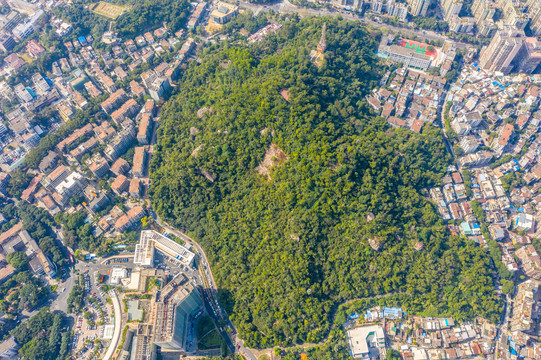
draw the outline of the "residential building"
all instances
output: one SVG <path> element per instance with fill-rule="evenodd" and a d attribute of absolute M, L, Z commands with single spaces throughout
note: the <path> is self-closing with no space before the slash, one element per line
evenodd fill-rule
<path fill-rule="evenodd" d="M 13 336 L 11 336 L 6 340 L 5 340 L 1 343 L 0 344 L 0 360 L 9 360 L 18 358 L 19 355 L 18 352 L 21 347 L 21 346 L 18 345 Z M 7 266 L 12 268 L 11 265 L 7 265 Z"/>
<path fill-rule="evenodd" d="M 118 158 L 113 164 L 110 169 L 112 173 L 118 176 L 118 175 L 122 174 L 126 175 L 128 173 L 129 169 L 129 165 L 127 161 L 121 158 Z"/>
<path fill-rule="evenodd" d="M 38 166 L 38 169 L 43 173 L 50 169 L 51 169 L 56 166 L 59 158 L 58 154 L 52 150 L 49 150 L 48 154 L 41 160 Z"/>
<path fill-rule="evenodd" d="M 25 103 L 31 102 L 33 99 L 33 97 L 26 87 L 23 84 L 19 83 L 14 88 L 15 93 L 20 100 Z"/>
<path fill-rule="evenodd" d="M 15 47 L 16 43 L 12 36 L 7 33 L 0 33 L 0 49 L 4 52 L 8 52 Z"/>
<path fill-rule="evenodd" d="M 475 26 L 475 22 L 474 18 L 468 17 L 460 17 L 457 15 L 451 15 L 448 20 L 449 26 L 449 30 L 453 32 L 460 33 L 472 33 Z"/>
<path fill-rule="evenodd" d="M 511 331 L 519 331 L 533 334 L 536 328 L 536 324 L 539 317 L 539 301 L 541 298 L 541 292 L 539 288 L 539 282 L 535 280 L 527 280 L 517 286 L 516 295 L 513 302 L 512 315 L 509 324 Z"/>
<path fill-rule="evenodd" d="M 9 173 L 1 172 L 0 173 L 0 193 L 4 195 L 7 195 L 7 189 L 11 176 Z"/>
<path fill-rule="evenodd" d="M 41 17 L 45 15 L 44 11 L 40 9 L 36 11 L 33 15 L 27 18 L 16 26 L 14 27 L 12 32 L 14 36 L 21 40 L 26 38 L 39 28 L 39 21 Z"/>
<path fill-rule="evenodd" d="M 136 101 L 132 98 L 130 98 L 118 109 L 114 111 L 111 115 L 112 120 L 116 122 L 119 126 L 124 120 L 131 118 L 140 110 L 140 107 Z"/>
<path fill-rule="evenodd" d="M 464 136 L 460 141 L 460 145 L 466 155 L 467 154 L 474 153 L 478 148 L 480 144 L 478 140 L 475 137 L 471 136 Z"/>
<path fill-rule="evenodd" d="M 73 172 L 65 178 L 62 182 L 55 187 L 55 201 L 63 207 L 67 206 L 72 196 L 77 195 L 82 193 L 83 188 L 86 184 L 86 179 L 80 174 L 76 172 Z"/>
<path fill-rule="evenodd" d="M 151 133 L 152 133 L 153 125 L 151 114 L 147 113 L 144 113 L 141 118 L 141 123 L 140 121 L 137 137 L 138 143 L 141 145 L 149 145 Z"/>
<path fill-rule="evenodd" d="M 74 149 L 69 152 L 69 156 L 71 161 L 74 162 L 76 161 L 81 163 L 83 156 L 87 154 L 96 147 L 99 143 L 97 139 L 93 137 L 92 137 L 78 146 Z"/>
<path fill-rule="evenodd" d="M 42 185 L 51 191 L 52 191 L 65 179 L 66 179 L 70 172 L 69 168 L 63 165 L 60 165 L 48 175 L 43 178 L 42 181 Z"/>
<path fill-rule="evenodd" d="M 29 260 L 29 267 L 36 275 L 46 275 L 50 277 L 54 277 L 56 273 L 54 266 L 50 261 L 43 253 L 36 242 L 23 227 L 23 222 L 18 223 L 0 235 L 0 253 L 4 258 L 8 254 L 17 251 L 21 251 L 25 253 Z"/>
<path fill-rule="evenodd" d="M 36 88 L 36 90 L 43 94 L 47 92 L 52 88 L 49 84 L 43 77 L 40 73 L 34 73 L 31 78 Z"/>
<path fill-rule="evenodd" d="M 129 182 L 125 175 L 119 174 L 111 184 L 111 188 L 117 195 L 121 195 L 124 192 L 128 190 Z"/>
<path fill-rule="evenodd" d="M 140 198 L 142 193 L 142 189 L 143 189 L 141 180 L 139 179 L 131 179 L 129 185 L 129 193 L 130 197 L 136 198 Z"/>
<path fill-rule="evenodd" d="M 538 73 L 541 69 L 539 68 L 541 63 L 541 42 L 534 37 L 526 37 L 524 40 L 523 46 L 517 55 L 514 60 L 515 69 L 513 70 L 516 72 L 529 74 Z"/>
<path fill-rule="evenodd" d="M 440 2 L 444 17 L 445 20 L 448 21 L 454 16 L 458 16 L 461 10 L 463 5 L 463 1 L 461 0 L 441 0 Z"/>
<path fill-rule="evenodd" d="M 474 0 L 471 7 L 471 10 L 476 20 L 478 26 L 486 20 L 493 20 L 495 14 L 497 9 L 496 3 L 492 0 Z"/>
<path fill-rule="evenodd" d="M 87 137 L 93 133 L 93 126 L 90 124 L 88 124 L 83 127 L 75 130 L 72 134 L 65 138 L 57 144 L 56 148 L 61 152 L 64 152 L 66 149 L 68 147 L 73 143 L 79 139 L 83 137 Z"/>
<path fill-rule="evenodd" d="M 146 176 L 146 170 L 148 158 L 148 155 L 146 147 L 142 146 L 140 147 L 135 147 L 133 162 L 132 172 L 133 176 L 140 178 Z"/>
<path fill-rule="evenodd" d="M 483 50 L 480 57 L 480 66 L 487 71 L 498 71 L 507 74 L 511 72 L 513 68 L 513 62 L 523 45 L 524 32 L 516 28 L 509 26 L 507 26 L 497 31 L 490 44 L 486 47 Z"/>
<path fill-rule="evenodd" d="M 26 49 L 27 53 L 34 59 L 45 53 L 47 51 L 35 40 L 33 39 L 27 42 Z"/>
<path fill-rule="evenodd" d="M 522 247 L 515 252 L 516 256 L 521 260 L 522 269 L 527 276 L 536 280 L 541 280 L 541 258 L 534 247 L 530 244 Z"/>
<path fill-rule="evenodd" d="M 200 19 L 203 12 L 206 8 L 207 7 L 207 3 L 203 1 L 196 5 L 196 7 L 194 11 L 190 17 L 187 24 L 187 28 L 192 31 L 198 24 Z"/>
<path fill-rule="evenodd" d="M 112 95 L 101 104 L 102 110 L 108 114 L 109 114 L 122 103 L 129 99 L 128 98 L 128 97 L 123 89 L 118 89 L 120 90 L 115 91 Z"/>
<path fill-rule="evenodd" d="M 384 356 L 385 352 L 385 335 L 382 327 L 378 325 L 373 325 L 369 326 L 362 326 L 346 330 L 346 342 L 348 346 L 350 355 L 355 359 L 370 360 L 376 357 L 375 353 L 379 352 L 380 356 L 377 356 L 379 358 Z"/>
<path fill-rule="evenodd" d="M 428 9 L 432 1 L 433 0 L 407 0 L 407 2 L 410 8 L 410 13 L 414 16 L 422 16 L 422 17 L 426 16 L 427 12 Z"/>
<path fill-rule="evenodd" d="M 135 126 L 131 120 L 127 120 L 122 123 L 122 130 L 115 135 L 108 143 L 103 153 L 112 161 L 114 161 L 120 157 L 129 147 L 135 139 Z"/>
<path fill-rule="evenodd" d="M 61 102 L 57 104 L 56 109 L 57 107 L 57 111 L 63 120 L 67 122 L 68 121 L 73 117 L 75 113 L 69 102 L 65 101 L 61 101 Z"/>
<path fill-rule="evenodd" d="M 146 211 L 140 206 L 135 206 L 129 210 L 126 214 L 117 219 L 114 225 L 114 229 L 119 232 L 125 231 L 127 229 L 131 227 L 141 220 L 146 214 Z"/>
<path fill-rule="evenodd" d="M 21 20 L 21 16 L 20 15 L 17 11 L 12 11 L 7 15 L 0 15 L 0 30 L 8 32 L 12 30 Z"/>
<path fill-rule="evenodd" d="M 161 99 L 168 93 L 171 88 L 171 86 L 167 77 L 159 77 L 155 79 L 154 80 L 149 88 L 149 93 L 152 98 L 156 101 L 158 101 Z"/>
<path fill-rule="evenodd" d="M 100 156 L 102 155 L 97 154 L 97 156 L 95 156 L 87 161 L 87 163 L 89 170 L 93 173 L 96 178 L 99 178 L 103 176 L 109 171 L 110 167 L 108 161 L 104 158 Z"/>
<path fill-rule="evenodd" d="M 13 70 L 17 70 L 26 64 L 26 62 L 20 57 L 17 54 L 13 53 L 4 58 L 4 62 L 8 65 L 9 69 Z"/>
<path fill-rule="evenodd" d="M 219 24 L 224 24 L 230 21 L 232 17 L 238 13 L 238 6 L 233 5 L 219 0 L 216 4 L 215 8 L 211 11 L 210 18 L 214 21 Z"/>

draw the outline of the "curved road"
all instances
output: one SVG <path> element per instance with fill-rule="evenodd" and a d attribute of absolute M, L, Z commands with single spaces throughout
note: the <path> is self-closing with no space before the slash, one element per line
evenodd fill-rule
<path fill-rule="evenodd" d="M 117 294 L 115 290 L 111 290 L 109 293 L 113 304 L 114 310 L 114 333 L 106 353 L 103 360 L 109 360 L 113 355 L 115 351 L 119 341 L 121 333 L 122 326 L 122 315 L 120 301 Z"/>

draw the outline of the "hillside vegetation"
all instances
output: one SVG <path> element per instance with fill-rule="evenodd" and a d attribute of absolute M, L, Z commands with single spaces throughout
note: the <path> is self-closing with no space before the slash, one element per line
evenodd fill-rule
<path fill-rule="evenodd" d="M 363 97 L 377 84 L 379 73 L 375 51 L 377 36 L 358 24 L 330 18 L 308 18 L 298 21 L 290 18 L 279 33 L 255 45 L 212 45 L 200 54 L 201 62 L 194 62 L 184 74 L 177 93 L 165 107 L 160 119 L 159 138 L 151 166 L 153 184 L 150 195 L 156 210 L 169 223 L 182 227 L 202 243 L 208 256 L 220 290 L 220 296 L 247 345 L 263 347 L 294 342 L 316 342 L 324 338 L 330 329 L 331 315 L 337 304 L 349 299 L 391 294 L 408 312 L 429 315 L 451 315 L 460 320 L 478 315 L 494 320 L 498 319 L 501 303 L 495 294 L 486 253 L 472 242 L 449 235 L 434 207 L 422 194 L 425 188 L 438 182 L 448 162 L 440 130 L 427 124 L 420 135 L 408 130 L 389 128 L 384 119 L 372 115 Z M 323 22 L 327 23 L 327 53 L 320 69 L 312 64 L 309 55 L 319 41 Z M 425 244 L 422 251 L 413 250 L 417 241 Z"/>

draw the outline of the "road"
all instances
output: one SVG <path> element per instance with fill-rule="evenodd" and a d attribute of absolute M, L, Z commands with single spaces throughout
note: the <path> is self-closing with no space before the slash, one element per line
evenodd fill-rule
<path fill-rule="evenodd" d="M 114 329 L 113 336 L 103 360 L 109 360 L 113 355 L 119 342 L 122 328 L 122 311 L 120 301 L 117 294 L 115 290 L 111 290 L 109 293 L 113 304 L 114 310 Z"/>
<path fill-rule="evenodd" d="M 53 311 L 62 311 L 67 313 L 67 301 L 68 297 L 74 286 L 75 280 L 76 277 L 72 274 L 67 278 L 62 283 L 58 284 L 56 295 L 50 305 L 50 309 Z"/>
<path fill-rule="evenodd" d="M 506 294 L 505 310 L 503 318 L 501 324 L 497 328 L 497 332 L 496 341 L 495 345 L 494 352 L 488 359 L 498 359 L 497 353 L 501 347 L 501 343 L 502 337 L 508 335 L 506 330 L 508 326 L 509 319 L 512 303 L 510 294 Z"/>
<path fill-rule="evenodd" d="M 369 24 L 377 28 L 386 28 L 396 32 L 400 32 L 414 35 L 427 41 L 439 41 L 452 40 L 445 36 L 436 32 L 428 30 L 418 30 L 399 27 L 383 23 L 379 23 L 373 20 L 343 11 L 333 10 L 332 11 L 325 8 L 321 8 L 315 9 L 296 6 L 292 4 L 287 0 L 283 0 L 272 4 L 266 5 L 262 5 L 251 3 L 244 1 L 238 1 L 241 7 L 252 10 L 256 14 L 263 11 L 273 11 L 281 13 L 295 13 L 306 16 L 340 16 L 346 19 L 354 21 L 358 21 Z M 467 48 L 472 46 L 471 44 L 455 41 L 453 40 L 457 48 Z"/>

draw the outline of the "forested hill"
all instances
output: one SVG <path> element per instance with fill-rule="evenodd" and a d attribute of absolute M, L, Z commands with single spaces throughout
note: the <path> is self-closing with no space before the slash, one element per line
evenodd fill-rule
<path fill-rule="evenodd" d="M 410 313 L 453 315 L 459 319 L 480 315 L 495 320 L 501 307 L 489 273 L 488 259 L 484 251 L 471 242 L 449 237 L 435 209 L 422 195 L 423 189 L 439 181 L 448 160 L 440 130 L 426 124 L 422 134 L 389 128 L 384 119 L 372 115 L 363 97 L 376 85 L 379 73 L 375 52 L 377 36 L 358 24 L 330 18 L 308 18 L 286 21 L 281 32 L 256 45 L 215 45 L 206 49 L 184 74 L 177 94 L 166 106 L 161 116 L 158 142 L 151 166 L 153 184 L 149 194 L 158 213 L 172 224 L 183 226 L 203 244 L 217 281 L 221 300 L 227 307 L 241 335 L 250 347 L 295 342 L 317 342 L 328 332 L 333 305 L 348 299 L 391 293 L 399 294 L 401 305 Z M 319 40 L 324 21 L 327 25 L 327 51 L 321 69 L 315 67 L 308 56 Z M 413 249 L 418 241 L 425 245 L 419 253 Z"/>

